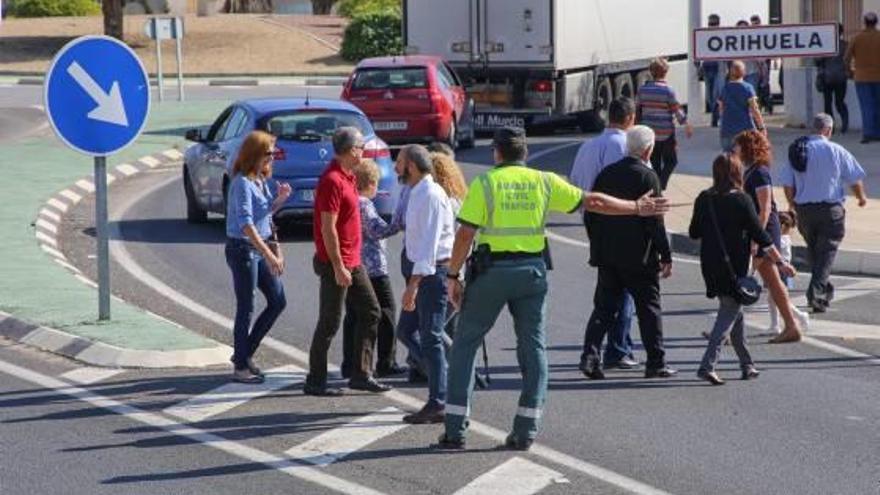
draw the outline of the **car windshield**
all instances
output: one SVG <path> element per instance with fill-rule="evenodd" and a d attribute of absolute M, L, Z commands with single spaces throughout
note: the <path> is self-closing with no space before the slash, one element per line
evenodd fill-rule
<path fill-rule="evenodd" d="M 427 88 L 427 75 L 425 67 L 419 67 L 415 68 L 379 68 L 361 69 L 357 71 L 351 88 L 355 90 L 362 89 L 376 89 L 380 90 L 391 89 L 420 89 Z"/>
<path fill-rule="evenodd" d="M 367 119 L 363 116 L 354 112 L 338 111 L 325 111 L 302 110 L 276 113 L 263 118 L 260 127 L 275 136 L 280 140 L 297 141 L 323 141 L 330 140 L 335 131 L 340 127 L 348 126 L 357 128 L 365 135 L 373 134 L 372 129 Z"/>

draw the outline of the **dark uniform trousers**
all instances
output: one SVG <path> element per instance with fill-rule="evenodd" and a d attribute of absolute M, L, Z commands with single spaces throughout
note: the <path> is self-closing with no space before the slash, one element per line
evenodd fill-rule
<path fill-rule="evenodd" d="M 594 299 L 594 309 L 587 326 L 581 362 L 588 367 L 599 366 L 601 345 L 606 333 L 616 325 L 621 301 L 626 290 L 634 299 L 642 342 L 647 354 L 646 369 L 657 369 L 665 366 L 665 353 L 663 345 L 660 289 L 658 272 L 643 269 L 635 270 L 612 266 L 599 266 L 598 271 L 598 279 Z"/>
<path fill-rule="evenodd" d="M 810 305 L 824 307 L 828 305 L 833 297 L 833 288 L 829 281 L 832 268 L 840 245 L 845 235 L 845 210 L 843 205 L 826 203 L 810 203 L 795 206 L 798 217 L 798 228 L 806 243 L 808 260 L 811 267 L 811 278 L 806 296 Z"/>

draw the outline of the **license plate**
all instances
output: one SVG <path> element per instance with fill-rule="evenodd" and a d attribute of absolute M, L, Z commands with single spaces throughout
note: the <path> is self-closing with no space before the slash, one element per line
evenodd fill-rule
<path fill-rule="evenodd" d="M 313 202 L 314 200 L 314 190 L 308 189 L 303 190 L 299 191 L 299 196 L 300 200 L 304 201 Z"/>
<path fill-rule="evenodd" d="M 396 121 L 392 122 L 376 122 L 372 125 L 376 131 L 404 131 L 408 129 L 408 123 L 405 121 Z"/>

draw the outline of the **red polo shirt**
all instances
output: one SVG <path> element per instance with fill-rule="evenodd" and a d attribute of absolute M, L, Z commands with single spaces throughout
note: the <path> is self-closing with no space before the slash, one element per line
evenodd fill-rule
<path fill-rule="evenodd" d="M 347 268 L 353 268 L 361 265 L 361 248 L 362 244 L 359 202 L 355 176 L 341 167 L 335 158 L 319 179 L 315 194 L 315 203 L 313 223 L 313 235 L 315 242 L 317 259 L 328 264 L 330 261 L 321 230 L 321 212 L 337 213 L 336 227 L 342 261 Z"/>

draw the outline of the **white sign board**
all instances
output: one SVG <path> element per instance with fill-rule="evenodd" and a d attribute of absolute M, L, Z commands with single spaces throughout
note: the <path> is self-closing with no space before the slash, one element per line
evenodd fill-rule
<path fill-rule="evenodd" d="M 184 32 L 182 19 L 178 17 L 166 17 L 162 18 L 156 17 L 148 20 L 144 29 L 145 35 L 155 40 L 179 39 L 183 38 Z"/>
<path fill-rule="evenodd" d="M 694 30 L 694 59 L 699 60 L 728 60 L 761 58 L 759 59 L 798 57 L 822 57 L 836 55 L 838 51 L 838 26 L 832 22 L 824 24 L 770 25 L 723 28 L 704 28 Z"/>

